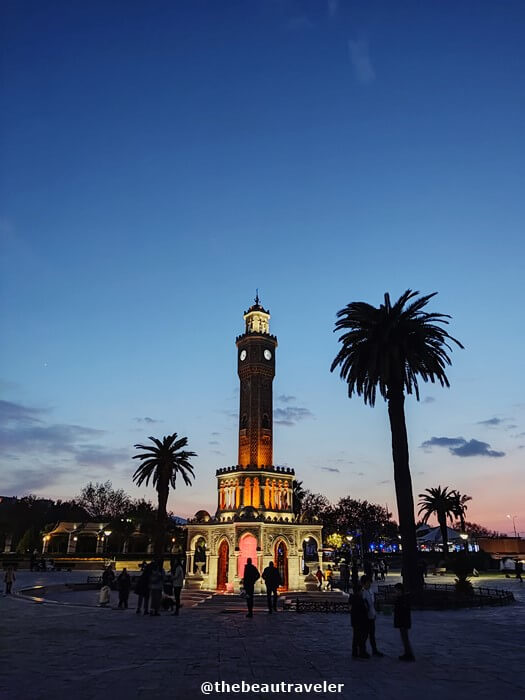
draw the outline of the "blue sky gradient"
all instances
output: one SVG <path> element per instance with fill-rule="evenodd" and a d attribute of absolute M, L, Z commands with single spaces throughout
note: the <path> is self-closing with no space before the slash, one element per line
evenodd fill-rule
<path fill-rule="evenodd" d="M 332 331 L 337 310 L 354 299 L 379 304 L 386 290 L 396 297 L 407 288 L 439 293 L 430 308 L 453 315 L 450 330 L 467 348 L 453 352 L 450 391 L 425 386 L 421 404 L 408 398 L 407 413 L 415 491 L 445 483 L 473 496 L 468 516 L 498 529 L 509 530 L 508 511 L 524 520 L 525 405 L 523 372 L 524 148 L 524 4 L 519 1 L 418 3 L 268 0 L 188 2 L 5 2 L 2 11 L 1 214 L 2 252 L 1 346 L 4 456 L 0 465 L 0 494 L 13 495 L 30 491 L 56 497 L 74 496 L 87 481 L 109 479 L 135 496 L 154 494 L 131 485 L 133 443 L 174 431 L 187 436 L 197 455 L 195 487 L 178 489 L 169 504 L 180 515 L 215 506 L 215 468 L 236 462 L 237 377 L 234 341 L 257 286 L 272 315 L 271 328 L 279 340 L 274 396 L 282 423 L 275 427 L 275 463 L 293 466 L 305 485 L 334 499 L 343 493 L 395 506 L 386 405 L 381 402 L 373 410 L 346 396 L 346 388 L 328 369 L 338 347 Z M 451 447 L 432 438 L 462 438 Z"/>

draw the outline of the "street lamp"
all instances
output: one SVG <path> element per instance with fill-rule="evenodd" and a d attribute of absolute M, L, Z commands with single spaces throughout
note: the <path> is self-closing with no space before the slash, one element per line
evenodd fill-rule
<path fill-rule="evenodd" d="M 468 533 L 465 531 L 464 531 L 460 533 L 460 538 L 463 540 L 464 544 L 464 550 L 466 554 L 468 550 Z"/>
<path fill-rule="evenodd" d="M 506 515 L 507 518 L 512 520 L 514 533 L 514 537 L 517 538 L 517 535 L 515 522 L 517 518 L 516 514 L 512 516 L 509 514 Z"/>
<path fill-rule="evenodd" d="M 106 538 L 106 543 L 105 550 L 107 553 L 108 549 L 109 537 L 112 533 L 112 531 L 110 530 L 104 530 L 104 534 Z"/>

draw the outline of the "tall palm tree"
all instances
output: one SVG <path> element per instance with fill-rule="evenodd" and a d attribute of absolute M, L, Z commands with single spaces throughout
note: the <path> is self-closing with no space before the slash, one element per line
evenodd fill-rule
<path fill-rule="evenodd" d="M 439 486 L 436 488 L 425 489 L 426 493 L 419 494 L 419 508 L 418 515 L 423 514 L 422 522 L 427 523 L 430 517 L 435 514 L 437 518 L 441 532 L 443 547 L 445 558 L 448 554 L 448 540 L 447 517 L 452 521 L 455 516 L 456 510 L 456 501 L 455 492 L 447 487 L 442 488 Z"/>
<path fill-rule="evenodd" d="M 439 324 L 447 324 L 448 315 L 422 311 L 435 293 L 421 297 L 407 304 L 420 293 L 407 290 L 392 306 L 388 292 L 384 296 L 385 301 L 378 308 L 363 302 L 352 302 L 339 311 L 334 332 L 344 331 L 339 340 L 342 346 L 331 366 L 331 372 L 340 366 L 340 375 L 348 384 L 349 398 L 355 392 L 373 407 L 377 389 L 387 402 L 391 430 L 395 485 L 403 551 L 403 578 L 412 590 L 421 586 L 417 569 L 417 552 L 413 497 L 404 406 L 405 393 L 412 394 L 419 400 L 418 377 L 425 381 L 438 382 L 443 386 L 450 386 L 444 368 L 451 363 L 446 349 L 452 350 L 447 341 L 452 341 L 462 348 L 461 343 L 449 335 Z"/>
<path fill-rule="evenodd" d="M 192 485 L 190 476 L 194 478 L 194 469 L 189 460 L 197 455 L 193 452 L 183 450 L 189 440 L 185 437 L 178 438 L 177 433 L 163 437 L 162 441 L 153 437 L 148 438 L 154 445 L 147 445 L 137 444 L 133 446 L 146 452 L 134 455 L 132 459 L 140 459 L 142 463 L 133 474 L 133 479 L 139 487 L 144 481 L 148 486 L 150 479 L 157 491 L 158 497 L 157 524 L 157 530 L 154 547 L 155 556 L 163 556 L 165 543 L 167 514 L 166 508 L 170 485 L 175 490 L 177 474 L 182 477 L 186 485 Z"/>

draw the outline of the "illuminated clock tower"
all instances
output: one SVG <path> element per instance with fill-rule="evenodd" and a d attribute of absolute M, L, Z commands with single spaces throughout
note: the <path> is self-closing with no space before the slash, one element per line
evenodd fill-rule
<path fill-rule="evenodd" d="M 260 469 L 273 464 L 272 382 L 275 375 L 275 350 L 277 346 L 277 338 L 269 333 L 270 312 L 261 306 L 257 295 L 254 304 L 244 314 L 245 332 L 236 339 L 238 354 L 238 373 L 240 381 L 239 436 L 238 465 L 245 469 Z"/>

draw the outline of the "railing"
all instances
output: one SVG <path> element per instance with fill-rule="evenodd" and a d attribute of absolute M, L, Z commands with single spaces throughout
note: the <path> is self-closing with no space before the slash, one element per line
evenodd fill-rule
<path fill-rule="evenodd" d="M 283 610 L 288 611 L 294 611 L 298 613 L 322 612 L 329 613 L 336 613 L 340 612 L 347 613 L 350 611 L 349 605 L 347 601 L 342 601 L 302 600 L 297 598 L 295 599 L 285 599 L 283 606 Z"/>
<path fill-rule="evenodd" d="M 470 607 L 501 606 L 511 604 L 515 599 L 512 592 L 499 589 L 484 587 L 474 587 L 471 592 L 458 592 L 454 584 L 430 584 L 425 584 L 422 591 L 414 593 L 411 597 L 411 604 L 414 609 L 445 609 Z M 395 589 L 393 585 L 379 586 L 376 596 L 376 606 L 379 611 L 385 605 L 391 605 L 395 599 Z"/>

